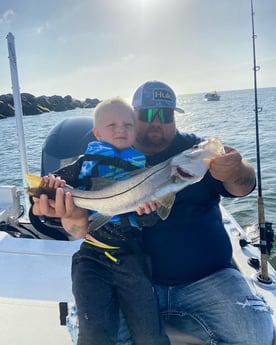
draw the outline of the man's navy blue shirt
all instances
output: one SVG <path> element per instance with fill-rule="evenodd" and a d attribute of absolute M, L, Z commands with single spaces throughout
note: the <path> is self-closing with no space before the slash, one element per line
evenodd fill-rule
<path fill-rule="evenodd" d="M 226 191 L 221 182 L 213 178 L 208 171 L 202 180 L 189 186 L 177 193 L 175 202 L 169 216 L 165 221 L 159 220 L 154 226 L 143 229 L 143 244 L 145 252 L 150 255 L 152 262 L 153 277 L 154 283 L 164 285 L 186 284 L 197 280 L 209 275 L 218 270 L 227 267 L 232 267 L 231 261 L 232 255 L 232 246 L 223 224 L 222 217 L 219 208 L 220 196 L 234 197 Z M 174 139 L 168 148 L 161 152 L 151 156 L 147 156 L 147 162 L 150 166 L 155 165 L 199 143 L 202 139 L 193 134 L 181 133 L 177 133 Z"/>

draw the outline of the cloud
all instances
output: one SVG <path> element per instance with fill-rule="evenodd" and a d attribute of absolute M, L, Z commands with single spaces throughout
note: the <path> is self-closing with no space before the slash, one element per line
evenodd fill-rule
<path fill-rule="evenodd" d="M 34 28 L 35 33 L 38 35 L 39 35 L 43 32 L 47 30 L 49 28 L 49 24 L 50 23 L 46 22 L 41 25 Z"/>
<path fill-rule="evenodd" d="M 9 9 L 3 13 L 0 17 L 0 23 L 10 23 L 15 16 L 15 14 L 13 10 L 11 9 Z"/>
<path fill-rule="evenodd" d="M 131 53 L 127 55 L 122 57 L 121 56 L 121 61 L 125 62 L 129 62 L 135 59 L 135 55 Z"/>

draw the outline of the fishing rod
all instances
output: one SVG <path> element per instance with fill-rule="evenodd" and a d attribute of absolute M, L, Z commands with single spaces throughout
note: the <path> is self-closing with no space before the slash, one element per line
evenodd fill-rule
<path fill-rule="evenodd" d="M 254 14 L 253 0 L 251 0 L 251 16 L 252 36 L 253 58 L 254 84 L 255 117 L 256 139 L 256 151 L 257 173 L 257 178 L 258 200 L 257 204 L 258 210 L 258 223 L 260 235 L 260 241 L 259 246 L 261 254 L 261 260 L 260 271 L 257 277 L 258 281 L 262 283 L 269 284 L 273 283 L 268 274 L 268 252 L 271 248 L 271 242 L 269 243 L 268 239 L 270 239 L 272 230 L 272 224 L 265 221 L 264 205 L 262 193 L 261 176 L 260 152 L 259 133 L 259 114 L 263 108 L 258 106 L 257 77 L 257 73 L 260 69 L 260 66 L 257 66 L 256 61 L 256 51 L 255 42 L 256 38 L 255 31 L 254 18 L 255 12 Z"/>

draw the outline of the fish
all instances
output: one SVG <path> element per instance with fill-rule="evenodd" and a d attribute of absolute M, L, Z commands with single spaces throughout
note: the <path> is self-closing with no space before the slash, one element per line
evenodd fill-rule
<path fill-rule="evenodd" d="M 139 206 L 151 201 L 159 201 L 161 206 L 156 210 L 159 216 L 163 221 L 168 217 L 175 200 L 176 193 L 188 186 L 201 180 L 208 170 L 211 159 L 224 154 L 224 147 L 220 139 L 215 137 L 212 137 L 207 140 L 200 143 L 154 166 L 136 170 L 128 173 L 125 180 L 115 180 L 103 178 L 91 178 L 92 184 L 91 190 L 84 190 L 76 189 L 68 185 L 62 187 L 65 192 L 70 192 L 76 206 L 87 209 L 96 211 L 92 216 L 92 220 L 90 224 L 90 229 L 97 230 L 109 221 L 114 215 L 118 215 L 136 211 Z M 26 177 L 28 184 L 27 193 L 31 196 L 39 197 L 42 194 L 47 194 L 49 198 L 55 199 L 55 189 L 48 188 L 42 178 L 28 173 Z"/>

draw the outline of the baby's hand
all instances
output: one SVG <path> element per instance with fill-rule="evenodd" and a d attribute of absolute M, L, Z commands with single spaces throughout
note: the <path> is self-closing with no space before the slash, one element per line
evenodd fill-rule
<path fill-rule="evenodd" d="M 54 188 L 56 189 L 60 187 L 64 187 L 66 183 L 67 182 L 63 179 L 61 179 L 61 177 L 53 175 L 47 175 L 49 176 L 44 176 L 43 179 L 44 183 L 50 188 Z"/>
<path fill-rule="evenodd" d="M 145 203 L 137 208 L 136 211 L 138 215 L 149 214 L 152 212 L 156 211 L 161 205 L 158 201 L 152 201 Z"/>

